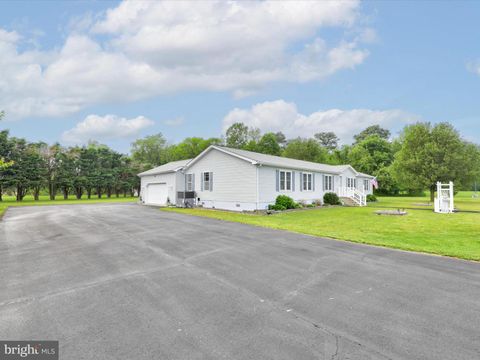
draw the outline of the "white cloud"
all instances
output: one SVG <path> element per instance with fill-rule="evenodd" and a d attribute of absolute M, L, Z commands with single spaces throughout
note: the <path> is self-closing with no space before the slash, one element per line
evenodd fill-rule
<path fill-rule="evenodd" d="M 84 18 L 73 18 L 64 44 L 50 51 L 19 51 L 28 41 L 15 32 L 0 31 L 0 108 L 4 108 L 10 116 L 18 118 L 32 116 L 64 116 L 99 103 L 125 102 L 188 90 L 230 91 L 236 98 L 251 95 L 269 83 L 277 81 L 303 82 L 320 79 L 343 69 L 352 69 L 365 61 L 368 51 L 362 46 L 372 38 L 371 30 L 361 27 L 359 1 L 293 2 L 263 1 L 256 2 L 240 1 L 183 2 L 155 1 L 125 1 L 103 14 L 89 14 Z M 328 43 L 320 36 L 324 27 L 336 27 L 341 39 L 338 43 Z"/>
<path fill-rule="evenodd" d="M 376 124 L 389 128 L 414 122 L 421 120 L 419 116 L 395 109 L 389 110 L 380 110 L 358 109 L 348 110 L 332 109 L 319 111 L 306 115 L 299 112 L 296 105 L 282 100 L 278 100 L 256 104 L 249 109 L 241 109 L 237 108 L 229 112 L 223 119 L 223 131 L 236 122 L 241 122 L 249 126 L 257 127 L 264 132 L 273 132 L 282 131 L 288 138 L 301 137 L 311 137 L 315 132 L 332 131 L 336 133 L 344 143 L 350 142 L 353 136 L 369 126 Z"/>
<path fill-rule="evenodd" d="M 479 60 L 473 61 L 469 61 L 467 64 L 467 70 L 480 76 L 480 58 Z"/>
<path fill-rule="evenodd" d="M 153 121 L 145 117 L 141 116 L 131 119 L 122 118 L 115 115 L 109 115 L 101 116 L 92 114 L 87 116 L 84 120 L 76 124 L 75 128 L 65 131 L 62 135 L 62 140 L 68 143 L 75 144 L 82 144 L 86 143 L 90 140 L 106 140 L 132 137 L 138 135 L 140 131 L 154 124 Z"/>

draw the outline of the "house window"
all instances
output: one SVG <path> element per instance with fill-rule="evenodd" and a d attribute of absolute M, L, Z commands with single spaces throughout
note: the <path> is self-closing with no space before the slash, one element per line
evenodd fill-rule
<path fill-rule="evenodd" d="M 347 178 L 347 187 L 350 188 L 356 188 L 356 179 L 354 178 Z"/>
<path fill-rule="evenodd" d="M 365 191 L 369 191 L 370 189 L 370 181 L 368 180 L 364 180 L 364 189 Z"/>
<path fill-rule="evenodd" d="M 203 190 L 206 191 L 210 191 L 211 185 L 211 179 L 210 172 L 204 172 L 203 175 Z"/>
<path fill-rule="evenodd" d="M 310 173 L 303 173 L 302 176 L 303 177 L 302 182 L 302 190 L 307 191 L 311 191 L 312 189 L 312 174 Z"/>
<path fill-rule="evenodd" d="M 288 171 L 281 171 L 279 172 L 280 182 L 280 190 L 283 191 L 291 191 L 292 189 L 292 172 Z"/>
<path fill-rule="evenodd" d="M 186 174 L 186 191 L 194 191 L 193 176 L 193 174 Z"/>
<path fill-rule="evenodd" d="M 324 176 L 324 190 L 328 191 L 332 191 L 333 189 L 333 176 L 329 175 L 325 175 L 327 176 Z"/>

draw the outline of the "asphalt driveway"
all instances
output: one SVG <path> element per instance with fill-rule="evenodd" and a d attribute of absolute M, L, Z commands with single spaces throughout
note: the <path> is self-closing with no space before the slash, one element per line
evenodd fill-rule
<path fill-rule="evenodd" d="M 480 264 L 458 260 L 378 248 L 166 212 L 133 204 L 103 204 L 10 208 L 0 223 L 0 339 L 23 340 L 60 340 L 60 359 L 429 359 L 480 359 Z"/>

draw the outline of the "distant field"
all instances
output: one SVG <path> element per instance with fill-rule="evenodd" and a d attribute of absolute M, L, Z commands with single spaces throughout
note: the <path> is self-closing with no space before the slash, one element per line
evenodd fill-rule
<path fill-rule="evenodd" d="M 87 199 L 85 195 L 81 200 L 77 200 L 74 196 L 70 196 L 68 200 L 64 200 L 62 196 L 57 196 L 55 201 L 49 200 L 49 196 L 40 196 L 40 201 L 34 201 L 32 196 L 26 196 L 22 202 L 16 202 L 15 197 L 11 196 L 3 196 L 3 200 L 0 204 L 0 217 L 4 213 L 7 208 L 11 206 L 29 206 L 48 205 L 71 204 L 99 203 L 118 202 L 135 202 L 139 198 L 133 197 L 123 197 L 115 198 L 117 197 L 106 198 L 104 195 L 101 200 L 96 197 L 92 197 L 91 199 Z"/>
<path fill-rule="evenodd" d="M 169 208 L 164 210 L 237 222 L 259 226 L 290 231 L 312 235 L 394 248 L 449 256 L 472 260 L 480 260 L 480 213 L 435 214 L 430 206 L 419 205 L 429 203 L 428 197 L 381 197 L 378 202 L 363 208 L 355 207 L 328 207 L 317 209 L 282 213 L 274 215 L 256 215 L 204 209 L 183 209 Z M 480 199 L 472 199 L 472 193 L 463 192 L 456 195 L 456 207 L 462 210 L 480 210 Z M 409 213 L 405 216 L 381 216 L 374 214 L 375 210 L 386 208 L 396 209 L 405 208 Z"/>

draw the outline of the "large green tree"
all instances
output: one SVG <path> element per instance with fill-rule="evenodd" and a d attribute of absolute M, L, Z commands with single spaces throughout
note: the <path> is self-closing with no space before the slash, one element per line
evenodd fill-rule
<path fill-rule="evenodd" d="M 322 147 L 318 143 L 315 139 L 297 138 L 289 141 L 283 152 L 283 156 L 296 159 L 315 162 L 324 162 L 327 158 L 327 151 Z"/>
<path fill-rule="evenodd" d="M 355 143 L 358 143 L 369 137 L 373 135 L 376 135 L 381 138 L 386 140 L 389 139 L 389 138 L 391 134 L 389 130 L 383 128 L 378 125 L 373 125 L 366 128 L 366 129 L 362 131 L 358 134 L 354 136 Z"/>
<path fill-rule="evenodd" d="M 5 169 L 3 172 L 4 185 L 11 188 L 15 194 L 17 201 L 22 201 L 29 189 L 37 179 L 37 172 L 36 170 L 38 163 L 36 158 L 28 143 L 24 139 L 12 138 L 13 146 L 11 154 L 11 158 L 13 161 L 13 165 Z"/>
<path fill-rule="evenodd" d="M 217 145 L 221 144 L 222 140 L 218 138 L 214 138 L 204 139 L 200 137 L 188 137 L 179 143 L 175 145 L 169 146 L 169 160 L 173 161 L 180 160 L 184 160 L 193 158 L 199 155 L 203 151 L 211 145 Z"/>
<path fill-rule="evenodd" d="M 393 168 L 396 177 L 401 185 L 407 189 L 429 189 L 432 202 L 433 200 L 437 181 L 443 182 L 454 181 L 458 186 L 469 183 L 478 171 L 479 164 L 478 159 L 478 148 L 469 144 L 462 139 L 457 131 L 448 123 L 439 123 L 435 125 L 428 123 L 418 123 L 406 127 L 400 137 L 401 149 L 396 153 Z"/>
<path fill-rule="evenodd" d="M 227 129 L 225 134 L 226 142 L 226 147 L 237 148 L 242 148 L 246 146 L 250 139 L 249 134 L 249 130 L 248 126 L 242 123 L 234 123 Z"/>
<path fill-rule="evenodd" d="M 12 161 L 5 160 L 5 155 L 2 150 L 2 145 L 3 147 L 6 143 L 6 139 L 8 138 L 8 131 L 4 131 L 0 132 L 0 170 L 4 169 L 14 164 L 13 163 Z M 4 115 L 4 111 L 0 111 L 0 121 L 3 119 Z M 0 201 L 2 200 L 2 196 L 1 189 L 0 187 Z M 5 141 L 5 142 L 1 142 L 4 141 Z"/>
<path fill-rule="evenodd" d="M 144 138 L 136 140 L 132 144 L 131 150 L 132 158 L 139 163 L 144 165 L 144 168 L 147 169 L 155 167 L 163 164 L 168 162 L 167 155 L 168 157 L 167 142 L 161 133 L 156 134 L 148 136 Z"/>
<path fill-rule="evenodd" d="M 275 134 L 277 142 L 280 146 L 282 148 L 287 144 L 287 140 L 286 137 L 283 132 L 279 131 L 280 132 L 276 132 Z"/>
<path fill-rule="evenodd" d="M 336 149 L 338 146 L 339 139 L 334 132 L 321 132 L 314 134 L 314 138 L 318 141 L 320 145 L 327 149 L 328 151 L 332 151 Z"/>
<path fill-rule="evenodd" d="M 46 179 L 47 169 L 46 164 L 43 157 L 42 158 L 41 150 L 45 144 L 41 142 L 37 143 L 28 144 L 25 155 L 26 159 L 25 160 L 29 170 L 28 179 L 28 186 L 31 190 L 33 194 L 34 200 L 38 201 L 42 189 L 46 184 Z"/>
<path fill-rule="evenodd" d="M 38 149 L 41 155 L 45 165 L 46 169 L 46 182 L 50 200 L 55 200 L 57 189 L 57 180 L 59 164 L 58 161 L 58 153 L 61 152 L 61 145 L 57 143 L 51 146 L 44 144 Z"/>
<path fill-rule="evenodd" d="M 276 134 L 272 133 L 266 133 L 261 137 L 256 146 L 256 150 L 261 153 L 279 156 L 281 155 L 281 147 L 279 143 L 278 142 L 278 138 Z"/>
<path fill-rule="evenodd" d="M 385 139 L 380 137 L 377 135 L 372 135 L 367 137 L 360 142 L 351 147 L 349 154 L 349 163 L 356 169 L 367 174 L 376 175 L 382 169 L 391 165 L 394 159 L 394 155 L 391 143 Z"/>

